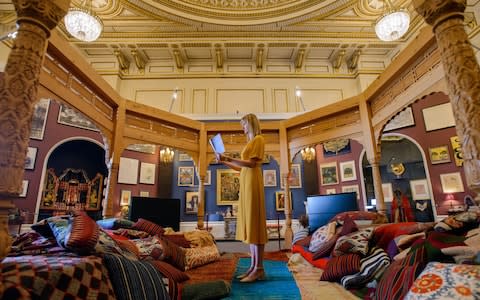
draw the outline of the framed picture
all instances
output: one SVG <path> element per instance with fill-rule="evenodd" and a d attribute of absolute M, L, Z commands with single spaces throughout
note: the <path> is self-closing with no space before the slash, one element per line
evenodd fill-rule
<path fill-rule="evenodd" d="M 329 188 L 331 189 L 326 189 L 326 194 L 328 195 L 332 194 L 336 194 L 336 189 L 334 188 Z"/>
<path fill-rule="evenodd" d="M 426 108 L 423 109 L 422 112 L 425 125 L 426 132 L 455 126 L 455 121 L 454 117 L 451 102 L 446 103 Z"/>
<path fill-rule="evenodd" d="M 149 191 L 140 191 L 140 196 L 143 197 L 149 197 Z"/>
<path fill-rule="evenodd" d="M 35 164 L 37 152 L 38 148 L 32 147 L 28 147 L 27 154 L 25 160 L 25 169 L 29 170 L 33 170 L 35 168 Z"/>
<path fill-rule="evenodd" d="M 462 166 L 463 164 L 463 152 L 461 147 L 461 143 L 458 136 L 454 136 L 450 138 L 450 141 L 452 146 L 454 159 L 455 159 L 456 166 Z"/>
<path fill-rule="evenodd" d="M 120 206 L 125 206 L 130 205 L 131 199 L 131 191 L 129 190 L 121 190 Z"/>
<path fill-rule="evenodd" d="M 333 163 L 320 164 L 320 168 L 321 182 L 322 185 L 331 185 L 338 184 L 337 167 L 337 163 L 335 162 L 331 162 Z"/>
<path fill-rule="evenodd" d="M 181 166 L 178 169 L 178 186 L 193 186 L 194 184 L 194 168 L 193 166 L 189 167 Z"/>
<path fill-rule="evenodd" d="M 447 145 L 441 145 L 443 146 L 432 147 L 434 148 L 429 148 L 429 154 L 432 165 L 433 164 L 447 163 L 451 161 Z"/>
<path fill-rule="evenodd" d="M 49 99 L 41 99 L 36 103 L 33 114 L 31 124 L 30 139 L 43 140 L 44 134 L 47 118 L 50 101 Z"/>
<path fill-rule="evenodd" d="M 267 187 L 275 187 L 277 186 L 276 171 L 277 170 L 263 170 L 263 176 L 264 186 Z"/>
<path fill-rule="evenodd" d="M 150 154 L 155 154 L 156 149 L 156 145 L 152 144 L 131 144 L 126 147 L 127 150 L 133 151 Z"/>
<path fill-rule="evenodd" d="M 450 173 L 440 174 L 440 177 L 443 193 L 453 193 L 464 192 L 464 187 L 460 172 L 452 172 L 454 173 Z"/>
<path fill-rule="evenodd" d="M 341 187 L 343 193 L 354 192 L 356 192 L 357 198 L 358 201 L 360 198 L 360 192 L 359 185 L 346 185 Z"/>
<path fill-rule="evenodd" d="M 285 211 L 285 192 L 283 191 L 277 191 L 275 194 L 275 206 L 277 211 Z M 293 203 L 292 195 L 290 192 L 290 204 Z M 291 211 L 291 206 L 290 209 Z"/>
<path fill-rule="evenodd" d="M 415 200 L 425 200 L 430 199 L 430 195 L 428 185 L 428 183 L 426 179 L 420 179 L 418 180 L 412 180 L 411 179 L 410 184 L 412 195 L 412 199 Z"/>
<path fill-rule="evenodd" d="M 193 159 L 188 154 L 183 152 L 179 152 L 178 159 L 180 161 L 192 161 Z"/>
<path fill-rule="evenodd" d="M 137 184 L 139 160 L 130 158 L 120 157 L 119 169 L 117 182 L 119 183 L 130 184 Z"/>
<path fill-rule="evenodd" d="M 234 170 L 230 169 L 217 169 L 217 205 L 231 205 L 238 204 L 239 197 L 240 179 L 240 173 Z"/>
<path fill-rule="evenodd" d="M 291 167 L 290 172 L 289 183 L 289 187 L 292 188 L 301 188 L 302 186 L 302 180 L 300 164 L 292 164 Z M 285 182 L 281 181 L 281 188 L 284 188 L 284 183 Z"/>
<path fill-rule="evenodd" d="M 188 191 L 190 192 L 186 192 L 185 201 L 185 213 L 188 214 L 197 214 L 198 212 L 199 194 L 198 192 L 194 192 Z"/>
<path fill-rule="evenodd" d="M 392 118 L 386 125 L 383 130 L 384 131 L 388 131 L 415 125 L 415 122 L 412 110 L 410 106 L 405 109 Z"/>
<path fill-rule="evenodd" d="M 393 193 L 392 184 L 390 183 L 382 183 L 382 189 L 384 198 L 384 202 L 392 202 L 393 200 Z"/>
<path fill-rule="evenodd" d="M 29 181 L 27 180 L 23 180 L 22 183 L 22 190 L 20 194 L 19 193 L 19 197 L 25 198 L 27 196 Z"/>
<path fill-rule="evenodd" d="M 155 169 L 156 165 L 152 163 L 149 163 L 141 162 L 140 171 L 140 176 L 139 183 L 148 184 L 154 184 L 155 182 Z"/>
<path fill-rule="evenodd" d="M 95 124 L 81 113 L 75 109 L 62 104 L 61 103 L 57 122 L 66 125 L 94 131 L 99 131 Z"/>
<path fill-rule="evenodd" d="M 204 185 L 211 185 L 211 170 L 207 170 L 206 173 L 206 175 L 204 179 Z"/>
<path fill-rule="evenodd" d="M 355 165 L 355 161 L 353 160 L 350 161 L 340 162 L 340 168 L 341 174 L 340 172 L 342 182 L 348 181 L 352 181 L 357 179 Z"/>

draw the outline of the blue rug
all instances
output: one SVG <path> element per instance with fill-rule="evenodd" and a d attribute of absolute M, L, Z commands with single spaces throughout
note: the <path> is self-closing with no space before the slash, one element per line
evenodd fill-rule
<path fill-rule="evenodd" d="M 265 260 L 264 265 L 266 276 L 265 280 L 251 283 L 242 283 L 235 277 L 247 271 L 250 264 L 250 258 L 240 258 L 237 264 L 237 266 L 232 283 L 232 288 L 229 297 L 222 299 L 273 299 L 271 300 L 285 299 L 292 300 L 301 298 L 300 292 L 292 275 L 289 271 L 286 262 L 280 261 Z"/>

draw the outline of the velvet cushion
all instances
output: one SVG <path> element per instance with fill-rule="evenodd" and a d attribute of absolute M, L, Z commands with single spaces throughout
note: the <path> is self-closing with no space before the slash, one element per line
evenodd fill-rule
<path fill-rule="evenodd" d="M 310 235 L 298 241 L 294 244 L 292 245 L 298 245 L 304 247 L 306 247 L 308 249 L 312 236 Z"/>
<path fill-rule="evenodd" d="M 187 284 L 183 287 L 182 294 L 182 299 L 194 300 L 213 299 L 221 299 L 226 297 L 230 294 L 231 288 L 230 283 L 224 280 L 215 280 L 213 281 L 204 282 L 198 283 Z"/>
<path fill-rule="evenodd" d="M 349 216 L 347 215 L 344 220 L 343 223 L 342 228 L 341 226 L 340 236 L 343 236 L 349 234 L 353 232 L 358 231 L 358 227 L 354 220 Z"/>
<path fill-rule="evenodd" d="M 339 237 L 337 240 L 332 253 L 334 257 L 349 253 L 356 253 L 366 256 L 369 250 L 369 241 L 371 236 L 373 232 L 373 228 L 367 228 Z"/>
<path fill-rule="evenodd" d="M 79 211 L 73 218 L 71 227 L 69 232 L 67 235 L 65 243 L 66 248 L 81 254 L 85 254 L 93 252 L 98 241 L 99 237 L 99 227 L 94 220 L 84 213 Z"/>
<path fill-rule="evenodd" d="M 185 270 L 187 270 L 204 265 L 211 262 L 218 260 L 220 258 L 220 254 L 216 245 L 212 245 L 208 246 L 192 248 L 188 248 L 184 249 L 185 253 Z"/>
<path fill-rule="evenodd" d="M 174 243 L 178 246 L 185 248 L 190 248 L 191 246 L 189 241 L 185 238 L 184 234 L 164 234 L 163 237 L 164 238 Z"/>
<path fill-rule="evenodd" d="M 320 279 L 321 281 L 325 281 L 338 282 L 342 277 L 359 272 L 360 268 L 360 261 L 361 257 L 359 254 L 355 254 L 347 254 L 340 256 L 332 258 L 328 263 Z"/>
<path fill-rule="evenodd" d="M 165 231 L 162 226 L 148 220 L 141 218 L 140 218 L 133 224 L 132 229 L 143 231 L 148 233 L 151 235 L 157 235 L 161 236 L 163 235 Z"/>
<path fill-rule="evenodd" d="M 168 291 L 171 299 L 174 300 L 179 298 L 179 294 L 180 283 L 190 279 L 188 275 L 182 271 L 176 268 L 170 264 L 163 261 L 154 260 L 150 263 L 166 278 L 168 278 L 169 282 L 168 286 L 170 287 Z"/>
<path fill-rule="evenodd" d="M 104 261 L 109 273 L 109 277 L 115 292 L 116 298 L 120 300 L 126 299 L 130 300 L 145 299 L 169 299 L 169 295 L 165 287 L 163 280 L 163 276 L 151 263 L 144 261 L 131 260 L 119 255 L 106 254 L 104 257 Z"/>
<path fill-rule="evenodd" d="M 160 259 L 171 264 L 179 269 L 183 271 L 186 269 L 186 259 L 185 250 L 167 239 L 160 237 L 155 236 L 153 239 L 155 242 L 159 244 L 162 252 Z"/>

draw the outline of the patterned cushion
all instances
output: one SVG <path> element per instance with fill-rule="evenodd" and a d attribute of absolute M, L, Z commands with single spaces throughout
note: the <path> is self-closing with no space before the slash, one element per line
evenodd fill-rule
<path fill-rule="evenodd" d="M 161 244 L 159 243 L 157 238 L 151 237 L 147 237 L 149 238 L 137 239 L 131 240 L 130 243 L 134 244 L 137 250 L 131 251 L 137 255 L 139 259 L 152 260 L 159 260 L 163 259 L 163 249 Z M 125 244 L 127 243 L 123 243 L 123 245 Z"/>
<path fill-rule="evenodd" d="M 294 244 L 300 240 L 308 236 L 309 234 L 309 229 L 303 227 L 294 233 L 293 237 L 292 244 Z"/>
<path fill-rule="evenodd" d="M 378 283 L 375 293 L 375 300 L 400 300 L 404 298 L 417 276 L 423 269 L 422 265 L 418 263 L 411 265 L 404 265 L 404 260 L 394 261 L 390 266 L 388 266 Z"/>
<path fill-rule="evenodd" d="M 338 234 L 329 239 L 321 245 L 319 249 L 315 252 L 314 252 L 312 257 L 314 261 L 323 257 L 329 256 L 334 247 L 339 236 Z"/>
<path fill-rule="evenodd" d="M 363 255 L 367 255 L 369 248 L 369 241 L 371 236 L 373 232 L 373 228 L 366 228 L 361 230 L 360 230 L 338 238 L 333 251 L 333 256 L 338 256 L 349 253 L 357 253 Z"/>
<path fill-rule="evenodd" d="M 347 216 L 353 220 L 372 220 L 372 221 L 377 219 L 379 213 L 374 212 L 360 211 L 346 211 L 348 212 L 343 212 L 339 213 L 332 218 L 329 222 L 338 221 L 344 221 L 344 220 Z"/>
<path fill-rule="evenodd" d="M 87 254 L 93 252 L 99 238 L 99 227 L 94 220 L 89 217 L 89 216 L 82 212 L 77 214 L 73 217 L 72 224 L 70 231 L 66 238 L 65 243 L 66 248 L 81 254 Z"/>
<path fill-rule="evenodd" d="M 107 254 L 104 257 L 105 264 L 108 270 L 110 280 L 114 289 L 117 299 L 127 299 L 131 300 L 144 299 L 169 299 L 169 296 L 163 281 L 163 276 L 153 265 L 146 261 L 142 261 L 130 260 L 118 255 Z"/>
<path fill-rule="evenodd" d="M 436 262 L 430 262 L 414 282 L 406 296 L 405 299 L 416 299 L 420 300 L 425 299 L 480 299 L 480 266 L 475 265 L 453 264 L 448 264 Z"/>
<path fill-rule="evenodd" d="M 220 258 L 220 254 L 216 245 L 212 245 L 208 246 L 184 249 L 185 251 L 185 271 L 217 260 Z"/>
<path fill-rule="evenodd" d="M 179 269 L 183 271 L 186 270 L 186 259 L 185 250 L 172 242 L 164 238 L 154 237 L 153 240 L 159 244 L 161 248 L 162 253 L 160 259 L 171 264 Z"/>
<path fill-rule="evenodd" d="M 68 233 L 69 233 L 71 224 L 70 223 L 70 219 L 62 218 L 54 218 L 52 219 L 48 219 L 47 221 L 52 233 L 56 240 L 58 245 L 64 248 L 66 248 L 65 243 Z"/>
<path fill-rule="evenodd" d="M 360 262 L 361 256 L 357 254 L 346 254 L 344 255 L 332 258 L 328 263 L 326 268 L 322 274 L 320 281 L 333 281 L 331 282 L 339 281 L 343 276 L 354 274 L 360 271 Z"/>
<path fill-rule="evenodd" d="M 312 235 L 309 246 L 309 251 L 312 252 L 316 252 L 321 246 L 326 240 L 327 242 L 329 232 L 328 231 L 328 224 L 322 226 L 315 231 Z"/>
<path fill-rule="evenodd" d="M 67 215 L 62 215 L 58 216 L 55 216 L 51 217 L 41 220 L 36 223 L 31 225 L 31 229 L 38 233 L 44 237 L 47 238 L 54 237 L 54 235 L 50 227 L 49 223 L 55 223 L 55 220 L 60 220 L 64 219 L 65 220 L 69 220 L 71 216 Z"/>
<path fill-rule="evenodd" d="M 164 277 L 168 278 L 169 282 L 168 287 L 169 285 L 169 295 L 172 300 L 179 298 L 179 291 L 180 286 L 179 284 L 191 278 L 185 273 L 179 270 L 173 266 L 166 262 L 157 260 L 153 260 L 151 263 Z"/>
<path fill-rule="evenodd" d="M 473 228 L 478 227 L 479 223 L 479 217 L 477 213 L 472 211 L 463 212 L 455 215 L 454 216 L 450 216 L 437 223 L 434 227 L 435 231 L 443 232 L 450 231 L 457 233 L 464 233 Z"/>
<path fill-rule="evenodd" d="M 132 229 L 143 231 L 148 233 L 151 235 L 157 235 L 161 236 L 163 235 L 165 231 L 162 226 L 148 220 L 141 218 L 139 218 L 136 223 L 132 226 Z"/>
<path fill-rule="evenodd" d="M 113 230 L 113 234 L 125 237 L 131 239 L 145 238 L 150 236 L 150 234 L 144 231 L 132 229 L 122 228 L 114 231 Z"/>
<path fill-rule="evenodd" d="M 360 288 L 364 287 L 367 283 L 374 279 L 375 276 L 382 273 L 390 263 L 390 259 L 387 253 L 381 248 L 374 248 L 370 255 L 360 260 L 360 269 L 358 273 L 351 275 L 344 276 L 341 280 L 341 284 L 347 289 L 354 288 Z"/>

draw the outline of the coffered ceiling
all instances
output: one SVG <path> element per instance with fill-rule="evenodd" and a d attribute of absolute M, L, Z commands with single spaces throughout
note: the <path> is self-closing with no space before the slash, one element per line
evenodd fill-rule
<path fill-rule="evenodd" d="M 70 36 L 62 23 L 59 29 L 63 34 L 85 57 L 101 75 L 117 74 L 124 78 L 184 78 L 207 77 L 337 77 L 353 78 L 359 74 L 379 74 L 424 25 L 423 21 L 415 12 L 410 0 L 392 0 L 395 6 L 408 9 L 411 17 L 410 29 L 401 40 L 394 42 L 382 42 L 375 36 L 374 22 L 384 11 L 383 0 L 138 0 L 92 0 L 93 11 L 103 20 L 104 29 L 99 39 L 89 43 L 79 41 Z M 0 19 L 5 34 L 11 28 L 15 20 L 15 13 L 11 1 L 0 0 Z M 90 2 L 72 0 L 72 6 L 88 6 Z M 477 1 L 470 6 L 471 16 Z"/>

